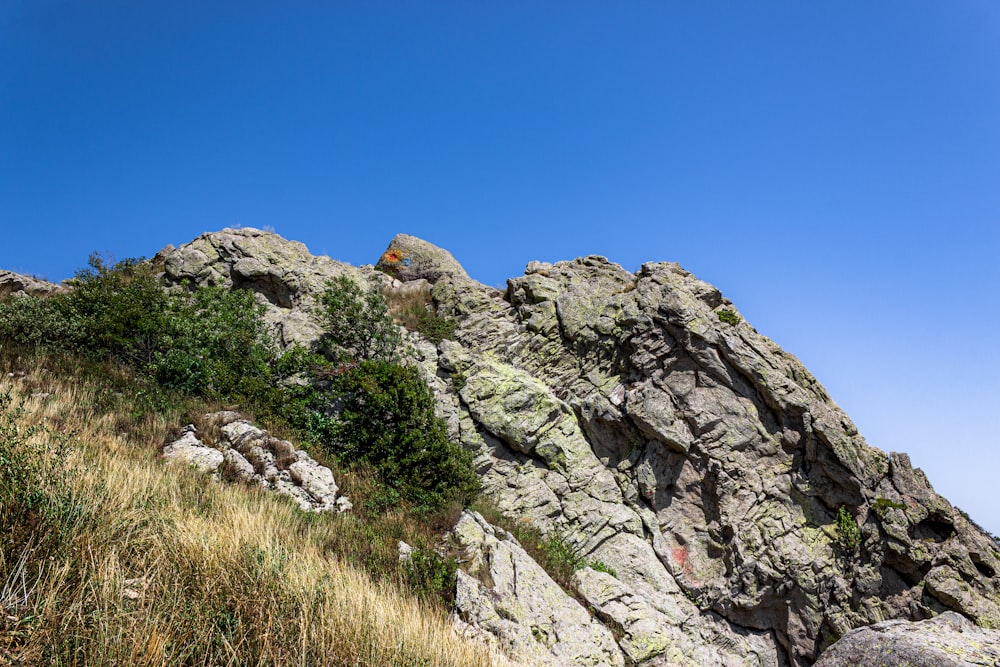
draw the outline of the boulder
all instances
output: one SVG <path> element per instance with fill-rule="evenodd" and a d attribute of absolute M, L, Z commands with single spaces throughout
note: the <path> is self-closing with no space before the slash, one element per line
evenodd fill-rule
<path fill-rule="evenodd" d="M 403 282 L 423 279 L 432 284 L 445 275 L 459 278 L 468 279 L 467 273 L 449 252 L 413 236 L 398 234 L 392 240 L 379 259 L 376 267 Z"/>
<path fill-rule="evenodd" d="M 815 667 L 853 667 L 859 665 L 869 665 L 883 667 L 963 667 L 1000 665 L 1000 631 L 982 629 L 958 613 L 946 612 L 932 619 L 915 622 L 900 620 L 891 620 L 852 630 L 826 650 L 815 664 Z"/>

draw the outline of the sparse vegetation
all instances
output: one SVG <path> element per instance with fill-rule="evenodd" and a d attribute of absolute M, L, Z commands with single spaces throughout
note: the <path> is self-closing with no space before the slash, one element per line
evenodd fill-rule
<path fill-rule="evenodd" d="M 553 580 L 569 593 L 579 598 L 572 584 L 573 573 L 589 564 L 585 560 L 570 543 L 566 536 L 555 531 L 545 534 L 525 520 L 515 520 L 500 513 L 487 499 L 476 501 L 472 507 L 481 514 L 490 523 L 500 527 L 514 535 L 529 556 L 545 570 Z"/>
<path fill-rule="evenodd" d="M 846 507 L 842 506 L 838 510 L 836 522 L 836 532 L 839 544 L 844 551 L 850 553 L 856 552 L 860 545 L 861 541 L 861 534 L 860 529 L 854 516 Z"/>
<path fill-rule="evenodd" d="M 452 318 L 439 315 L 435 312 L 429 288 L 426 287 L 418 290 L 400 291 L 389 291 L 386 296 L 389 313 L 394 321 L 411 331 L 416 331 L 433 343 L 437 344 L 444 340 L 453 340 L 458 322 Z"/>
<path fill-rule="evenodd" d="M 605 573 L 617 578 L 617 572 L 612 568 L 603 562 L 598 560 L 598 561 L 589 562 L 589 566 L 596 571 Z"/>
<path fill-rule="evenodd" d="M 730 325 L 734 326 L 740 322 L 740 318 L 734 310 L 726 308 L 718 311 L 717 315 L 720 321 Z"/>
<path fill-rule="evenodd" d="M 906 510 L 906 504 L 902 502 L 894 501 L 890 499 L 879 497 L 874 501 L 873 506 L 877 511 L 884 511 L 888 509 L 893 509 Z"/>

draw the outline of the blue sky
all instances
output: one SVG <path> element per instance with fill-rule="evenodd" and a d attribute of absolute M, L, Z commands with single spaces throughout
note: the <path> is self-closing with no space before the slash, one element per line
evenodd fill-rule
<path fill-rule="evenodd" d="M 844 2 L 299 2 L 4 0 L 0 4 L 0 267 L 63 280 L 95 249 L 120 258 L 144 255 L 230 225 L 269 227 L 335 258 L 357 264 L 373 262 L 396 232 L 415 234 L 447 248 L 482 282 L 500 286 L 533 259 L 552 261 L 599 253 L 633 270 L 647 260 L 676 261 L 723 290 L 756 328 L 802 359 L 876 447 L 910 453 L 938 490 L 993 532 L 1000 533 L 995 489 L 1000 475 L 1000 260 L 1000 5 L 995 0 Z"/>

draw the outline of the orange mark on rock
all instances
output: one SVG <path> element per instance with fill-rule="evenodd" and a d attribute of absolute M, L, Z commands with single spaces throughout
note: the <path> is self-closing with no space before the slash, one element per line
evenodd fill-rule
<path fill-rule="evenodd" d="M 401 252 L 393 249 L 394 250 L 388 250 L 384 253 L 380 259 L 380 263 L 393 264 L 399 262 L 403 257 Z"/>

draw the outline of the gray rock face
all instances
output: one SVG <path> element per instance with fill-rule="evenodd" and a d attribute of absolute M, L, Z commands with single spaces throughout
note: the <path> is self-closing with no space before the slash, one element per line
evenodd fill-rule
<path fill-rule="evenodd" d="M 592 618 L 579 602 L 570 597 L 524 551 L 513 536 L 489 524 L 476 512 L 464 512 L 452 533 L 463 552 L 468 572 L 459 571 L 456 595 L 456 607 L 462 620 L 495 636 L 513 659 L 535 665 L 558 665 L 623 666 L 625 660 L 610 631 Z"/>
<path fill-rule="evenodd" d="M 617 574 L 617 585 L 598 573 L 581 572 L 576 585 L 602 619 L 623 629 L 620 645 L 632 661 L 653 664 L 811 664 L 823 648 L 852 628 L 890 618 L 922 619 L 952 608 L 987 626 L 1000 625 L 1000 548 L 937 494 L 903 454 L 888 455 L 867 445 L 852 423 L 801 363 L 745 323 L 719 291 L 673 264 L 646 264 L 634 275 L 598 256 L 568 262 L 530 264 L 524 277 L 510 280 L 505 295 L 467 280 L 442 276 L 432 290 L 440 313 L 460 319 L 457 340 L 423 352 L 423 366 L 436 376 L 440 414 L 451 424 L 452 435 L 475 452 L 485 488 L 504 512 L 565 536 L 586 560 L 607 563 Z M 836 526 L 841 507 L 857 523 L 857 540 Z M 459 378 L 457 394 L 447 391 L 448 378 Z"/>
<path fill-rule="evenodd" d="M 214 474 L 225 459 L 223 452 L 203 444 L 197 437 L 193 431 L 186 431 L 181 438 L 165 446 L 163 450 L 163 459 L 170 464 L 178 464 L 191 466 L 204 473 Z"/>
<path fill-rule="evenodd" d="M 237 412 L 225 411 L 206 415 L 206 420 L 218 428 L 221 436 L 215 444 L 206 444 L 197 437 L 194 426 L 187 426 L 182 437 L 164 446 L 163 457 L 168 464 L 190 465 L 217 478 L 262 487 L 290 497 L 295 500 L 303 511 L 348 511 L 352 505 L 345 496 L 341 496 L 332 472 L 312 459 L 306 452 L 296 449 L 290 442 L 277 439 L 243 419 Z"/>
<path fill-rule="evenodd" d="M 43 280 L 5 270 L 0 270 L 0 297 L 14 295 L 43 296 L 66 290 L 63 286 Z"/>
<path fill-rule="evenodd" d="M 853 667 L 859 665 L 877 665 L 881 667 L 939 667 L 1000 666 L 1000 632 L 981 629 L 956 612 L 946 612 L 933 619 L 917 622 L 896 620 L 883 622 L 851 631 L 830 647 L 816 663 L 814 667 Z"/>

